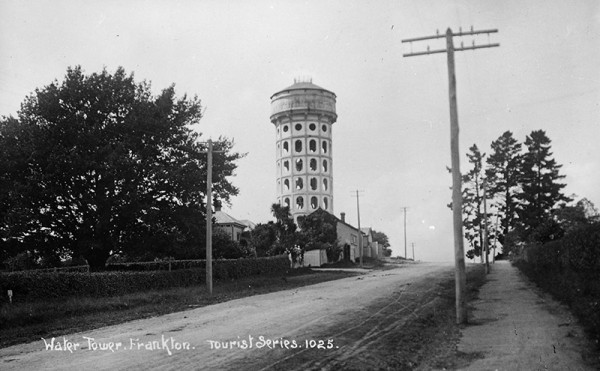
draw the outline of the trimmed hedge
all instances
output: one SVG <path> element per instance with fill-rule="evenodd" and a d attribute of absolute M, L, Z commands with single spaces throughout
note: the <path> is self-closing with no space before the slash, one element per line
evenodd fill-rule
<path fill-rule="evenodd" d="M 121 271 L 85 273 L 77 272 L 47 272 L 31 271 L 11 272 L 0 275 L 1 302 L 8 302 L 7 290 L 13 290 L 13 301 L 18 302 L 33 300 L 85 296 L 99 297 L 116 296 L 135 292 L 197 285 L 205 282 L 205 266 L 201 268 L 188 269 L 144 271 Z M 267 275 L 284 273 L 291 267 L 287 256 L 263 258 L 230 260 L 217 260 L 213 262 L 213 279 L 237 279 L 243 277 L 263 274 Z"/>
<path fill-rule="evenodd" d="M 581 228 L 566 235 L 560 240 L 550 242 L 543 245 L 535 245 L 527 246 L 523 254 L 523 259 L 514 263 L 542 288 L 550 293 L 559 300 L 569 305 L 594 340 L 600 341 L 600 224 L 596 223 Z"/>

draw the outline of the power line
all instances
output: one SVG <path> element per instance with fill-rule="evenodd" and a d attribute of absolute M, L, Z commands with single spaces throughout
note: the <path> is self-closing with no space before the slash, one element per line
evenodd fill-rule
<path fill-rule="evenodd" d="M 364 191 L 355 190 L 355 195 L 352 196 L 355 196 L 357 200 L 357 207 L 358 227 L 358 244 L 359 248 L 360 264 L 361 269 L 363 266 L 363 260 L 362 233 L 360 225 L 360 218 L 359 197 L 359 192 L 364 194 Z"/>
<path fill-rule="evenodd" d="M 402 43 L 410 43 L 412 48 L 412 43 L 416 42 L 446 38 L 446 48 L 431 50 L 428 45 L 426 51 L 406 53 L 404 57 L 418 56 L 441 53 L 446 53 L 448 69 L 451 137 L 451 150 L 453 189 L 452 199 L 453 211 L 454 239 L 455 262 L 456 308 L 456 319 L 458 324 L 467 323 L 466 294 L 466 274 L 463 238 L 462 215 L 462 191 L 460 168 L 459 143 L 459 133 L 456 86 L 454 51 L 474 50 L 484 48 L 498 47 L 499 43 L 490 43 L 482 45 L 476 45 L 474 39 L 471 46 L 464 46 L 463 41 L 458 49 L 454 47 L 454 37 L 472 36 L 482 34 L 498 33 L 497 29 L 475 31 L 472 26 L 469 31 L 464 32 L 459 27 L 459 33 L 454 33 L 449 27 L 444 35 L 437 31 L 435 35 L 402 40 Z"/>

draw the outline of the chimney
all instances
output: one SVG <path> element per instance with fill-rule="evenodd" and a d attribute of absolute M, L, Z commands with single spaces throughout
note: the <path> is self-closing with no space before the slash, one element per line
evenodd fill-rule
<path fill-rule="evenodd" d="M 345 212 L 341 212 L 341 221 L 345 223 L 345 216 L 346 216 Z"/>

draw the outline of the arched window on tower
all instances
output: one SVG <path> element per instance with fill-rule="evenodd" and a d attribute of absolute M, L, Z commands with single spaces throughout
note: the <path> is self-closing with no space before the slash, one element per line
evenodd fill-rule
<path fill-rule="evenodd" d="M 323 162 L 323 172 L 327 172 L 328 170 L 328 163 L 326 159 L 324 159 Z"/>
<path fill-rule="evenodd" d="M 296 140 L 295 145 L 295 151 L 297 152 L 301 152 L 302 150 L 302 141 L 300 140 Z"/>
<path fill-rule="evenodd" d="M 327 191 L 328 189 L 328 181 L 325 177 L 325 179 L 323 179 L 323 190 Z"/>
<path fill-rule="evenodd" d="M 311 207 L 313 210 L 317 209 L 318 205 L 318 198 L 314 196 L 312 197 L 311 198 Z"/>
<path fill-rule="evenodd" d="M 286 153 L 289 153 L 289 142 L 285 141 L 283 144 L 283 148 Z"/>
<path fill-rule="evenodd" d="M 309 150 L 311 153 L 315 153 L 317 150 L 317 145 L 316 140 L 310 140 L 309 145 Z"/>
<path fill-rule="evenodd" d="M 310 187 L 312 191 L 317 190 L 318 184 L 317 178 L 313 177 L 312 177 L 310 181 Z"/>
<path fill-rule="evenodd" d="M 327 210 L 328 210 L 328 198 L 326 197 L 323 198 L 324 209 Z"/>
<path fill-rule="evenodd" d="M 301 159 L 297 159 L 296 162 L 296 171 L 301 172 L 303 169 L 303 160 Z"/>
<path fill-rule="evenodd" d="M 296 181 L 296 189 L 298 190 L 302 190 L 303 188 L 303 179 L 301 178 L 297 178 Z"/>
<path fill-rule="evenodd" d="M 289 179 L 285 179 L 284 182 L 285 190 L 288 191 L 290 190 L 290 183 Z"/>
<path fill-rule="evenodd" d="M 289 162 L 288 160 L 285 160 L 283 164 L 285 171 L 288 172 L 290 171 L 290 167 Z"/>
<path fill-rule="evenodd" d="M 322 147 L 323 153 L 327 153 L 328 150 L 327 141 L 324 140 L 322 143 Z"/>
<path fill-rule="evenodd" d="M 302 196 L 298 196 L 296 199 L 296 208 L 300 210 L 304 208 L 304 200 Z"/>
<path fill-rule="evenodd" d="M 310 160 L 309 166 L 310 164 L 310 170 L 313 171 L 317 171 L 317 160 L 315 158 L 313 158 L 311 159 Z"/>
<path fill-rule="evenodd" d="M 284 201 L 285 207 L 286 205 L 289 209 L 290 205 L 290 200 L 289 198 L 285 198 Z"/>

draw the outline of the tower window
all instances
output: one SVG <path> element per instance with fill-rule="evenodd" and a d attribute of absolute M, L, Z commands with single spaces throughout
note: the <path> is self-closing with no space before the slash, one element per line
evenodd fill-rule
<path fill-rule="evenodd" d="M 290 168 L 289 161 L 287 160 L 285 161 L 284 161 L 283 165 L 287 173 L 288 172 L 290 171 Z"/>
<path fill-rule="evenodd" d="M 285 141 L 283 144 L 283 148 L 287 154 L 288 152 L 289 154 L 289 142 Z"/>
<path fill-rule="evenodd" d="M 316 171 L 317 169 L 317 160 L 313 158 L 311 159 L 310 160 L 310 164 L 309 162 L 310 168 L 311 171 Z"/>
<path fill-rule="evenodd" d="M 309 126 L 309 128 L 311 131 L 315 131 L 316 129 L 316 125 L 313 123 L 312 122 Z"/>
<path fill-rule="evenodd" d="M 290 183 L 289 179 L 285 179 L 284 181 L 284 185 L 287 191 L 291 190 L 290 189 Z"/>
<path fill-rule="evenodd" d="M 297 152 L 301 152 L 302 150 L 302 142 L 301 140 L 297 140 L 295 143 L 295 151 Z"/>
<path fill-rule="evenodd" d="M 322 126 L 322 130 L 323 132 L 327 132 L 327 127 L 324 123 Z"/>
<path fill-rule="evenodd" d="M 317 197 L 313 196 L 312 198 L 311 196 L 311 207 L 313 210 L 317 208 L 318 206 L 318 201 Z"/>
<path fill-rule="evenodd" d="M 323 179 L 323 188 L 326 192 L 328 189 L 328 181 L 327 179 Z"/>
<path fill-rule="evenodd" d="M 328 210 L 328 198 L 326 197 L 323 198 L 324 208 L 326 210 Z"/>
<path fill-rule="evenodd" d="M 296 199 L 296 208 L 299 209 L 303 209 L 304 207 L 304 200 L 302 196 L 298 196 Z"/>
<path fill-rule="evenodd" d="M 323 172 L 327 172 L 328 170 L 328 163 L 326 159 L 324 159 L 323 162 Z"/>
<path fill-rule="evenodd" d="M 298 190 L 302 190 L 303 188 L 303 179 L 301 178 L 297 178 L 296 181 L 296 189 Z"/>
<path fill-rule="evenodd" d="M 295 130 L 297 131 L 301 131 L 302 129 L 302 124 L 299 124 L 299 123 L 295 125 Z"/>
<path fill-rule="evenodd" d="M 313 153 L 317 151 L 317 147 L 316 140 L 310 140 L 309 145 L 309 151 Z"/>
<path fill-rule="evenodd" d="M 285 206 L 287 206 L 289 209 L 290 205 L 290 200 L 289 198 L 285 198 L 284 202 Z"/>
<path fill-rule="evenodd" d="M 310 186 L 312 190 L 317 190 L 318 183 L 317 178 L 313 177 L 312 177 L 310 181 Z"/>
<path fill-rule="evenodd" d="M 327 141 L 323 141 L 322 143 L 322 147 L 323 153 L 327 153 Z"/>
<path fill-rule="evenodd" d="M 288 125 L 284 125 L 283 128 L 283 132 L 288 132 L 289 128 Z"/>
<path fill-rule="evenodd" d="M 297 159 L 296 162 L 296 171 L 301 172 L 303 169 L 303 160 L 301 159 Z"/>

